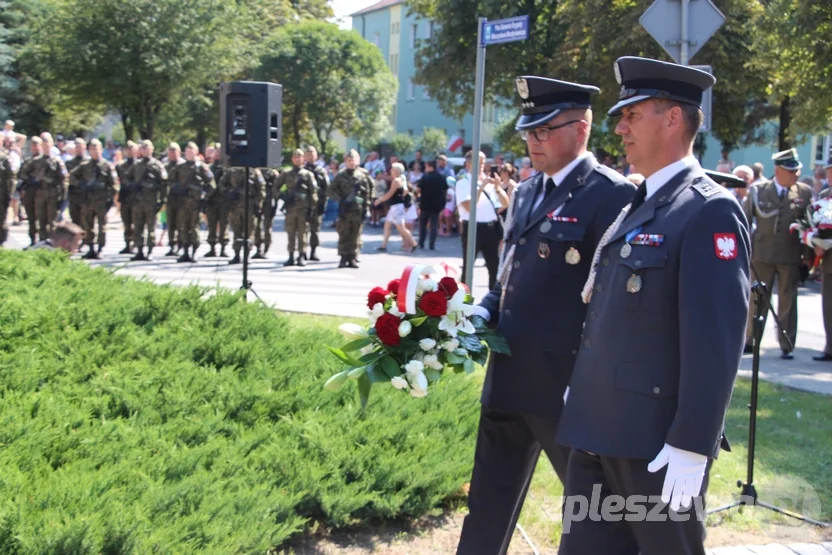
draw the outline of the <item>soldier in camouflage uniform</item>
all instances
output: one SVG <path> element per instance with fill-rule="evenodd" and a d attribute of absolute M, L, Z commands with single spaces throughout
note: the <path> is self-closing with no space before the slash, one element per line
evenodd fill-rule
<path fill-rule="evenodd" d="M 179 228 L 178 235 L 180 242 L 184 248 L 184 253 L 176 261 L 182 263 L 195 261 L 195 255 L 199 245 L 199 224 L 200 208 L 206 196 L 210 196 L 216 189 L 213 175 L 207 165 L 196 158 L 199 152 L 196 143 L 188 142 L 185 151 L 185 162 L 174 166 L 169 173 L 169 199 L 178 198 L 179 210 L 177 219 Z"/>
<path fill-rule="evenodd" d="M 233 167 L 226 170 L 222 178 L 220 187 L 229 205 L 229 223 L 234 234 L 234 257 L 228 264 L 236 264 L 241 262 L 240 252 L 244 247 L 244 241 L 251 241 L 254 225 L 255 213 L 260 211 L 265 194 L 265 182 L 261 173 L 257 168 L 250 170 L 249 181 L 250 187 L 249 214 L 247 222 L 245 216 L 245 168 Z M 246 222 L 248 226 L 248 237 L 244 238 Z"/>
<path fill-rule="evenodd" d="M 279 196 L 277 183 L 280 173 L 276 168 L 264 168 L 260 171 L 263 175 L 266 185 L 266 195 L 263 204 L 262 213 L 260 217 L 256 218 L 255 225 L 254 242 L 257 250 L 252 257 L 254 259 L 263 259 L 267 258 L 266 254 L 270 247 L 272 239 L 272 228 L 277 209 L 277 200 Z"/>
<path fill-rule="evenodd" d="M 69 185 L 68 190 L 69 212 L 70 218 L 73 223 L 83 228 L 83 205 L 85 201 L 84 194 L 81 185 L 77 179 L 77 174 L 73 175 L 73 170 L 78 167 L 81 163 L 88 159 L 86 141 L 80 137 L 75 140 L 75 156 L 66 163 L 66 168 L 69 175 L 68 183 Z"/>
<path fill-rule="evenodd" d="M 85 235 L 84 241 L 90 249 L 83 258 L 88 259 L 98 259 L 106 243 L 106 236 L 107 214 L 112 205 L 117 190 L 116 171 L 109 162 L 102 157 L 103 149 L 101 142 L 97 139 L 92 139 L 89 147 L 90 157 L 74 168 L 73 174 L 77 174 L 76 179 L 84 193 L 85 201 L 82 210 L 82 218 Z M 95 250 L 95 223 L 96 219 L 98 224 L 98 251 Z"/>
<path fill-rule="evenodd" d="M 137 249 L 137 254 L 131 258 L 132 261 L 149 260 L 151 252 L 155 243 L 155 229 L 158 210 L 165 201 L 167 196 L 167 182 L 168 176 L 164 165 L 153 157 L 154 146 L 152 142 L 144 139 L 141 143 L 140 153 L 142 158 L 135 162 L 127 176 L 128 180 L 135 184 L 136 192 L 133 202 L 133 208 L 132 217 L 135 228 L 134 243 Z M 147 255 L 143 255 L 144 238 L 142 233 L 147 229 Z"/>
<path fill-rule="evenodd" d="M 182 237 L 178 235 L 180 207 L 181 205 L 181 197 L 176 195 L 170 194 L 167 198 L 165 207 L 167 220 L 169 250 L 164 256 L 175 256 L 182 245 Z M 171 142 L 168 148 L 167 155 L 168 159 L 165 168 L 169 176 L 173 174 L 175 168 L 180 165 L 185 163 L 181 156 L 181 148 L 179 144 L 175 142 Z"/>
<path fill-rule="evenodd" d="M 8 153 L 0 146 L 0 247 L 6 241 L 8 230 L 7 219 L 8 209 L 13 195 L 16 182 L 16 176 Z"/>
<path fill-rule="evenodd" d="M 310 248 L 309 261 L 316 261 L 320 260 L 316 254 L 316 250 L 320 243 L 318 235 L 321 228 L 327 200 L 327 189 L 329 185 L 329 179 L 326 169 L 316 164 L 318 157 L 318 153 L 315 147 L 310 145 L 306 148 L 305 161 L 305 168 L 314 174 L 317 187 L 318 204 L 315 212 L 309 221 L 309 242 Z"/>
<path fill-rule="evenodd" d="M 115 169 L 119 182 L 119 189 L 118 198 L 120 206 L 120 213 L 124 229 L 124 235 L 125 247 L 119 254 L 129 254 L 133 251 L 130 246 L 134 235 L 134 228 L 132 214 L 133 199 L 136 194 L 136 184 L 127 178 L 135 162 L 135 158 L 137 146 L 132 140 L 128 140 L 123 150 L 125 159 L 117 165 Z"/>
<path fill-rule="evenodd" d="M 360 158 L 356 150 L 350 150 L 345 158 L 346 167 L 337 173 L 329 188 L 329 198 L 339 203 L 339 215 L 335 225 L 339 236 L 338 249 L 341 259 L 339 267 L 358 268 L 357 258 L 360 250 L 359 243 L 366 212 L 369 207 L 373 191 L 373 181 L 367 172 L 359 166 Z"/>
<path fill-rule="evenodd" d="M 44 140 L 39 137 L 33 137 L 31 141 L 31 148 L 33 155 L 21 166 L 20 177 L 23 187 L 23 200 L 29 222 L 29 232 L 30 240 L 34 245 L 36 232 L 42 239 L 49 238 L 53 229 L 59 207 L 66 195 L 66 182 L 67 174 L 65 165 L 61 159 L 49 154 L 52 144 L 50 135 L 43 133 L 49 140 Z"/>
<path fill-rule="evenodd" d="M 206 200 L 206 214 L 208 229 L 208 242 L 211 250 L 204 257 L 217 257 L 215 246 L 219 242 L 221 246 L 220 256 L 227 256 L 225 251 L 228 243 L 227 231 L 228 223 L 228 204 L 223 191 L 220 187 L 225 169 L 221 162 L 221 145 L 217 143 L 213 146 L 210 170 L 213 175 L 217 187 Z M 206 160 L 208 160 L 208 152 L 206 148 Z M 217 229 L 219 226 L 219 235 Z"/>
<path fill-rule="evenodd" d="M 293 168 L 287 172 L 281 173 L 274 185 L 278 190 L 286 208 L 285 228 L 288 236 L 288 247 L 289 257 L 283 266 L 305 266 L 304 258 L 307 223 L 311 216 L 317 209 L 317 188 L 314 175 L 302 167 L 304 154 L 302 150 L 296 148 L 292 155 Z M 296 244 L 298 249 L 298 255 L 296 260 L 294 255 Z"/>

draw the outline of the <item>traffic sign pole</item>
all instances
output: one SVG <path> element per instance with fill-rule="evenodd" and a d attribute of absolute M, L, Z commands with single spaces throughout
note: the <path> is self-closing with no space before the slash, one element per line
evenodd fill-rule
<path fill-rule="evenodd" d="M 473 271 L 476 255 L 476 242 L 477 226 L 476 222 L 478 181 L 479 177 L 479 154 L 481 147 L 481 115 L 484 92 L 484 78 L 486 47 L 483 40 L 483 32 L 487 18 L 479 17 L 478 22 L 474 110 L 473 135 L 471 164 L 469 218 L 467 228 L 466 263 L 465 268 L 464 282 L 473 292 Z"/>
<path fill-rule="evenodd" d="M 689 57 L 688 53 L 689 51 L 688 25 L 689 11 L 689 0 L 681 0 L 681 29 L 680 38 L 681 42 L 680 47 L 680 65 L 688 65 Z"/>

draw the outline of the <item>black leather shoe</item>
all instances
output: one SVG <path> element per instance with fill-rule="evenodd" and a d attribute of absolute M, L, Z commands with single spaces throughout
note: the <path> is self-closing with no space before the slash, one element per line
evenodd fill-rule
<path fill-rule="evenodd" d="M 794 357 L 793 353 L 789 351 L 782 351 L 780 358 L 784 360 L 792 360 Z"/>
<path fill-rule="evenodd" d="M 822 353 L 821 355 L 817 355 L 812 357 L 814 361 L 832 361 L 832 354 Z"/>

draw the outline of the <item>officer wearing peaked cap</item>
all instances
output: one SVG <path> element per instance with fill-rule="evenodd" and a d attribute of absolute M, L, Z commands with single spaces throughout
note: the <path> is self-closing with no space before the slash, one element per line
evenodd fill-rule
<path fill-rule="evenodd" d="M 790 225 L 805 215 L 806 209 L 812 201 L 812 189 L 798 181 L 802 164 L 795 149 L 789 149 L 773 154 L 775 173 L 774 179 L 755 185 L 744 200 L 743 207 L 749 223 L 756 223 L 752 236 L 752 280 L 759 280 L 766 284 L 770 296 L 775 274 L 778 282 L 778 315 L 789 340 L 778 332 L 782 359 L 791 359 L 797 332 L 797 300 L 801 261 L 808 248 L 801 243 L 798 235 L 789 229 Z M 754 309 L 748 315 L 745 352 L 751 353 Z M 764 311 L 764 327 L 768 311 Z"/>
<path fill-rule="evenodd" d="M 522 182 L 512 195 L 504 230 L 504 251 L 496 283 L 477 308 L 477 313 L 506 337 L 511 348 L 511 357 L 495 353 L 491 356 L 481 400 L 482 406 L 468 508 L 457 553 L 483 555 L 506 553 L 539 455 L 543 450 L 561 479 L 565 480 L 568 449 L 555 444 L 554 438 L 562 407 L 563 397 L 575 360 L 586 310 L 579 295 L 589 272 L 592 255 L 606 229 L 635 194 L 635 188 L 624 177 L 599 163 L 586 148 L 592 124 L 591 98 L 599 88 L 536 76 L 523 76 L 515 81 L 522 112 L 515 126 L 527 144 L 537 175 Z"/>
<path fill-rule="evenodd" d="M 692 498 L 705 493 L 711 461 L 724 443 L 724 419 L 742 352 L 749 291 L 749 240 L 746 217 L 732 194 L 708 178 L 692 154 L 693 141 L 702 121 L 701 105 L 702 93 L 716 81 L 711 75 L 692 68 L 643 58 L 625 57 L 616 61 L 616 76 L 621 86 L 619 101 L 608 113 L 621 116 L 614 131 L 621 136 L 628 161 L 645 177 L 633 201 L 603 235 L 581 297 L 589 309 L 556 440 L 571 448 L 565 487 L 564 533 L 561 538 L 560 555 L 658 555 L 675 554 L 704 555 L 704 524 L 691 507 Z M 611 510 L 609 517 L 578 519 L 573 510 L 581 496 Z M 642 496 L 642 503 L 631 504 L 632 496 Z M 652 501 L 660 495 L 664 503 Z"/>

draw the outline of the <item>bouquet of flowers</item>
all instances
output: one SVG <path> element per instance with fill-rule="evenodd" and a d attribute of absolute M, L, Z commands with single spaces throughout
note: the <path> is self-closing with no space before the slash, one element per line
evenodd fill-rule
<path fill-rule="evenodd" d="M 790 225 L 790 230 L 794 230 L 798 232 L 801 242 L 810 247 L 819 246 L 825 250 L 832 248 L 832 199 L 827 198 L 815 201 L 808 206 L 804 218 Z"/>
<path fill-rule="evenodd" d="M 349 368 L 330 377 L 324 386 L 333 391 L 352 378 L 357 382 L 362 409 L 366 406 L 372 384 L 385 383 L 414 397 L 426 397 L 431 385 L 439 381 L 445 372 L 472 373 L 477 365 L 485 365 L 490 351 L 511 355 L 508 344 L 500 334 L 488 328 L 483 318 L 474 316 L 473 298 L 455 278 L 459 271 L 444 263 L 440 273 L 430 266 L 414 265 L 406 268 L 401 278 L 392 280 L 386 288 L 375 287 L 368 294 L 369 326 L 363 327 L 357 324 L 342 324 L 338 330 L 350 341 L 338 348 L 326 348 Z"/>

